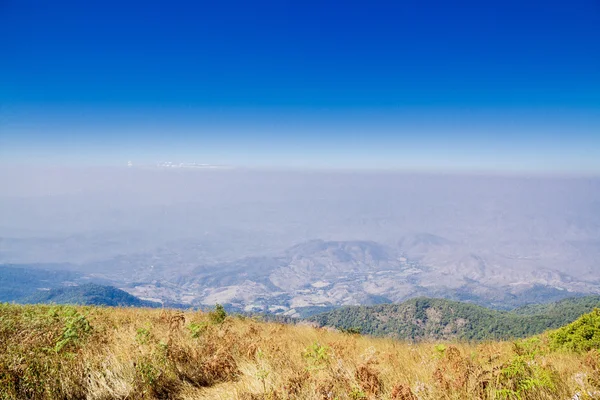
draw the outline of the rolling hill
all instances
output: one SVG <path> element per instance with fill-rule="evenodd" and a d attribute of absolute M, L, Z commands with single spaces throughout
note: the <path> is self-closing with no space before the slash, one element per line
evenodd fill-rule
<path fill-rule="evenodd" d="M 32 304 L 37 303 L 68 304 L 125 307 L 161 307 L 160 303 L 140 299 L 122 290 L 109 286 L 105 286 L 94 284 L 85 284 L 78 286 L 72 286 L 52 289 L 45 291 L 39 291 L 23 300 L 23 303 L 28 303 Z"/>
<path fill-rule="evenodd" d="M 600 296 L 591 296 L 568 299 L 548 304 L 526 306 L 509 312 L 494 310 L 472 304 L 443 299 L 421 298 L 412 299 L 399 304 L 386 304 L 370 306 L 361 306 L 345 307 L 313 316 L 307 319 L 320 325 L 344 329 L 357 329 L 365 333 L 380 336 L 388 336 L 402 339 L 421 340 L 433 339 L 492 340 L 524 337 L 540 333 L 548 329 L 557 328 L 571 322 L 583 314 L 591 311 L 596 307 L 600 307 Z"/>

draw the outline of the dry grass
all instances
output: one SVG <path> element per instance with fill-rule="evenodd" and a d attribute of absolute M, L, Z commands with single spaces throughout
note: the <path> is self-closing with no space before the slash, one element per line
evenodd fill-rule
<path fill-rule="evenodd" d="M 542 341 L 530 340 L 517 344 L 506 342 L 475 344 L 458 343 L 450 344 L 418 344 L 346 334 L 304 326 L 289 326 L 231 317 L 221 323 L 201 312 L 183 313 L 167 310 L 78 307 L 0 305 L 0 399 L 273 399 L 392 399 L 396 400 L 445 399 L 570 399 L 578 393 L 579 399 L 594 398 L 600 393 L 600 359 L 597 351 L 582 355 L 550 352 Z"/>

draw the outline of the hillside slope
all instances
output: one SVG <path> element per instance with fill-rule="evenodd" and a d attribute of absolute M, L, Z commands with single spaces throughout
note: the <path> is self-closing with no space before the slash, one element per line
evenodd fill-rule
<path fill-rule="evenodd" d="M 551 348 L 557 350 L 564 350 L 582 353 L 596 350 L 600 348 L 600 309 L 596 308 L 591 312 L 583 315 L 573 322 L 552 332 L 548 335 Z M 597 352 L 591 355 L 597 358 L 598 354 Z"/>
<path fill-rule="evenodd" d="M 564 316 L 572 321 L 579 317 L 583 313 L 589 312 L 600 305 L 600 296 L 596 295 L 589 295 L 591 296 L 574 297 L 563 299 L 555 302 L 531 304 L 513 309 L 511 312 L 522 315 L 530 315 L 543 314 L 559 316 Z"/>
<path fill-rule="evenodd" d="M 595 307 L 600 307 L 600 296 L 592 296 L 570 299 L 548 304 L 524 307 L 511 312 L 493 310 L 472 304 L 441 299 L 421 298 L 412 299 L 400 304 L 389 304 L 370 306 L 345 307 L 308 318 L 319 325 L 346 329 L 357 328 L 364 333 L 375 335 L 417 340 L 432 339 L 492 340 L 524 337 L 540 333 L 548 329 L 557 328 L 571 322 L 584 313 L 589 312 Z"/>
<path fill-rule="evenodd" d="M 40 303 L 67 304 L 124 307 L 161 307 L 160 303 L 150 301 L 142 300 L 122 290 L 109 286 L 98 285 L 90 283 L 78 286 L 72 286 L 52 289 L 45 291 L 40 291 L 27 298 L 22 302 L 31 304 Z"/>
<path fill-rule="evenodd" d="M 519 343 L 493 342 L 478 345 L 462 343 L 436 345 L 432 343 L 412 344 L 395 340 L 348 334 L 307 326 L 266 323 L 247 318 L 230 317 L 217 312 L 208 313 L 132 308 L 83 307 L 47 305 L 12 305 L 0 303 L 0 398 L 41 400 L 60 399 L 103 399 L 260 400 L 269 399 L 410 400 L 527 398 L 532 400 L 573 398 L 576 393 L 593 399 L 600 391 L 597 365 L 587 361 L 590 357 L 576 353 L 553 353 L 539 338 Z M 577 374 L 591 378 L 581 380 L 571 379 Z"/>

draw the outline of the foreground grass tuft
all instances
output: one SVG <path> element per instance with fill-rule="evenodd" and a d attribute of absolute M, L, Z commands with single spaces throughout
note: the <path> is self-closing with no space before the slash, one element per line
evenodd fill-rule
<path fill-rule="evenodd" d="M 580 325 L 573 326 L 570 330 L 516 342 L 462 343 L 411 343 L 362 336 L 353 331 L 345 333 L 299 325 L 291 326 L 227 316 L 221 307 L 210 313 L 134 308 L 113 308 L 0 304 L 0 399 L 237 399 L 241 400 L 328 399 L 391 399 L 395 400 L 446 399 L 592 399 L 600 396 L 600 354 L 594 347 L 582 344 L 587 331 Z"/>

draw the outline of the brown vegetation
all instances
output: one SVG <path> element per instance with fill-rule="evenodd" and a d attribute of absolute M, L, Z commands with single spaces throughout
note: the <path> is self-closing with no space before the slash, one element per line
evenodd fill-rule
<path fill-rule="evenodd" d="M 543 338 L 512 342 L 434 344 L 430 343 L 412 344 L 390 339 L 379 339 L 304 326 L 292 326 L 260 322 L 252 319 L 197 312 L 181 312 L 154 309 L 0 305 L 0 399 L 269 399 L 274 400 L 297 399 L 391 399 L 395 400 L 466 399 L 569 399 L 578 394 L 580 399 L 594 398 L 600 388 L 599 355 L 597 351 L 581 354 L 550 351 Z"/>

